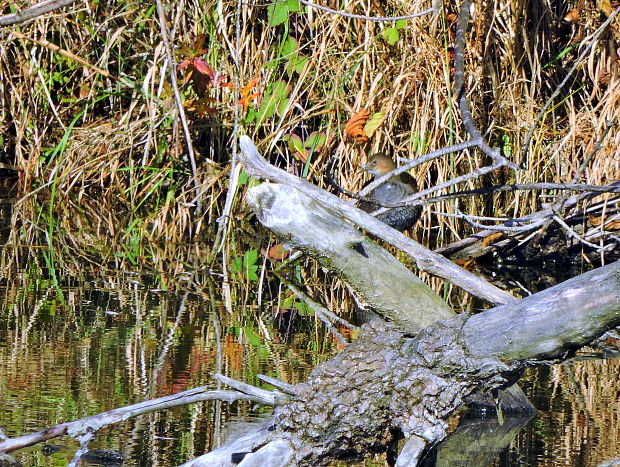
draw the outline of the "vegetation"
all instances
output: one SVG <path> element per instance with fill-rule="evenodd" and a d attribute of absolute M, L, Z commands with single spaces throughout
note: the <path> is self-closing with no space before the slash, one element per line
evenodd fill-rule
<path fill-rule="evenodd" d="M 1 260 L 12 272 L 38 255 L 22 246 L 42 247 L 46 278 L 63 295 L 63 278 L 99 275 L 110 270 L 152 270 L 161 289 L 188 287 L 198 294 L 221 286 L 209 273 L 222 273 L 232 284 L 232 303 L 244 303 L 264 289 L 276 306 L 310 313 L 304 303 L 270 285 L 268 252 L 275 241 L 257 226 L 243 202 L 246 188 L 258 182 L 233 169 L 237 131 L 248 134 L 274 163 L 325 188 L 328 171 L 342 188 L 357 193 L 365 180 L 357 171 L 369 154 L 380 151 L 404 158 L 413 158 L 466 139 L 453 91 L 455 21 L 458 5 L 445 2 L 439 14 L 392 22 L 365 21 L 326 13 L 294 0 L 264 4 L 215 0 L 164 4 L 162 20 L 156 5 L 130 1 L 110 2 L 104 0 L 72 6 L 1 29 L 0 62 L 0 173 L 15 187 L 11 234 Z M 488 142 L 523 169 L 515 172 L 502 168 L 438 192 L 442 194 L 494 185 L 541 182 L 607 184 L 619 179 L 617 104 L 620 91 L 617 52 L 620 30 L 617 17 L 583 58 L 579 58 L 592 35 L 612 13 L 606 2 L 550 3 L 524 2 L 479 2 L 467 33 L 466 85 L 475 120 Z M 410 235 L 431 248 L 445 246 L 478 230 L 460 215 L 516 219 L 539 210 L 559 193 L 557 189 L 501 192 L 434 203 L 425 208 L 422 219 Z M 488 157 L 472 148 L 419 165 L 413 173 L 420 187 L 432 187 L 488 164 Z M 341 287 L 315 285 L 321 274 L 313 261 L 295 269 L 293 275 L 337 309 L 349 309 L 348 293 Z M 430 5 L 420 0 L 390 1 L 380 5 L 349 2 L 347 10 L 374 16 L 395 16 L 423 10 Z M 582 223 L 606 228 L 612 234 L 620 226 L 614 219 L 615 199 L 609 193 L 596 199 L 607 203 Z M 365 109 L 372 127 L 365 139 L 347 136 L 347 123 Z M 426 278 L 456 309 L 471 306 L 470 298 L 455 294 L 440 279 Z M 575 62 L 580 65 L 559 93 L 546 105 Z M 230 212 L 223 207 L 230 188 L 235 194 Z M 176 74 L 181 106 L 177 102 L 171 72 Z M 224 237 L 215 241 L 216 230 L 225 224 L 235 227 L 219 231 Z M 323 0 L 323 5 L 340 9 L 341 2 Z M 4 8 L 3 14 L 14 13 L 25 5 Z"/>

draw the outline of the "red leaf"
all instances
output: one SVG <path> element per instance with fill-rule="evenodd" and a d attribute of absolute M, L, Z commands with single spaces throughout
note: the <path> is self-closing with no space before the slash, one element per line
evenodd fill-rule
<path fill-rule="evenodd" d="M 207 61 L 201 58 L 196 58 L 193 63 L 196 70 L 200 73 L 209 76 L 213 81 L 215 78 L 215 72 L 211 66 L 209 65 Z"/>

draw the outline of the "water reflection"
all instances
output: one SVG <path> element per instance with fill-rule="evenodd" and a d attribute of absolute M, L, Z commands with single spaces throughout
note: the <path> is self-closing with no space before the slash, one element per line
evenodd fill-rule
<path fill-rule="evenodd" d="M 42 278 L 30 274 L 30 280 L 18 286 L 15 282 L 1 289 L 0 332 L 0 427 L 11 437 L 147 399 L 175 393 L 197 386 L 218 387 L 211 374 L 218 371 L 235 378 L 257 384 L 256 374 L 261 373 L 294 382 L 303 379 L 322 357 L 317 348 L 331 350 L 331 339 L 322 333 L 308 335 L 307 330 L 315 327 L 314 318 L 284 317 L 274 320 L 268 310 L 247 309 L 234 316 L 224 312 L 220 302 L 182 292 L 178 295 L 149 290 L 132 276 L 117 281 L 119 288 L 95 289 L 88 280 L 80 287 L 63 287 L 62 277 L 60 290 Z M 126 465 L 175 465 L 215 447 L 249 423 L 268 415 L 270 410 L 244 402 L 231 404 L 203 403 L 137 417 L 102 430 L 90 445 L 90 449 L 114 449 L 124 454 Z M 68 436 L 49 442 L 63 447 L 47 457 L 39 445 L 12 454 L 25 465 L 62 465 L 69 462 L 79 445 Z M 280 333 L 277 325 L 284 326 L 286 333 Z"/>
<path fill-rule="evenodd" d="M 258 306 L 253 288 L 234 283 L 235 311 L 229 315 L 208 276 L 201 279 L 202 288 L 185 286 L 164 276 L 124 272 L 114 275 L 107 271 L 67 266 L 51 272 L 39 250 L 16 249 L 4 252 L 0 291 L 0 426 L 8 436 L 15 436 L 126 405 L 200 386 L 218 387 L 211 374 L 218 372 L 256 385 L 258 372 L 293 383 L 304 380 L 312 368 L 338 350 L 338 344 L 312 317 L 279 307 L 277 297 Z M 529 369 L 519 383 L 540 412 L 517 435 L 505 450 L 487 462 L 493 466 L 592 465 L 620 456 L 619 360 L 611 353 L 558 365 Z M 119 451 L 125 459 L 124 465 L 173 466 L 210 450 L 250 427 L 252 422 L 269 416 L 270 410 L 244 401 L 229 405 L 213 401 L 136 417 L 102 430 L 89 445 L 90 449 Z M 75 440 L 65 437 L 49 441 L 57 450 L 38 445 L 12 454 L 25 466 L 66 465 L 79 447 Z M 328 290 L 332 308 L 340 307 L 337 295 Z"/>

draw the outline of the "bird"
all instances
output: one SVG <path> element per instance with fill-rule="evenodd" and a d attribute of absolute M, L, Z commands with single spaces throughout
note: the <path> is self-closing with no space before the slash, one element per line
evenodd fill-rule
<path fill-rule="evenodd" d="M 371 213 L 381 208 L 380 204 L 390 204 L 398 202 L 417 191 L 417 185 L 415 180 L 407 171 L 392 176 L 385 182 L 374 189 L 365 199 L 358 202 L 357 207 L 366 212 Z M 376 216 L 381 221 L 400 231 L 406 230 L 414 225 L 422 214 L 422 206 L 403 206 L 393 208 Z M 378 178 L 396 169 L 396 165 L 392 159 L 384 153 L 379 152 L 371 156 L 366 164 L 358 170 L 367 172 Z M 378 203 L 372 203 L 373 199 Z"/>

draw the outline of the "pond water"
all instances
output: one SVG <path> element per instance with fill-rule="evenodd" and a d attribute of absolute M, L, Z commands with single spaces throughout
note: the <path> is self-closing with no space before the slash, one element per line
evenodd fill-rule
<path fill-rule="evenodd" d="M 234 313 L 226 312 L 216 287 L 205 286 L 203 293 L 188 294 L 180 287 L 161 291 L 157 277 L 126 272 L 111 276 L 87 276 L 56 270 L 53 278 L 43 262 L 30 261 L 21 269 L 3 267 L 0 294 L 0 427 L 10 438 L 133 403 L 204 385 L 218 387 L 211 375 L 216 372 L 257 385 L 257 374 L 265 374 L 293 383 L 304 380 L 312 368 L 338 351 L 340 345 L 313 317 L 285 311 L 265 301 L 259 308 L 254 295 L 235 289 Z M 620 456 L 620 360 L 615 352 L 585 354 L 567 363 L 529 369 L 519 383 L 539 411 L 516 435 L 508 436 L 500 453 L 486 452 L 482 442 L 465 446 L 461 465 L 524 466 L 592 466 Z M 173 466 L 220 445 L 230 436 L 246 430 L 253 422 L 269 416 L 270 410 L 247 402 L 226 403 L 206 402 L 135 417 L 99 431 L 88 448 L 121 452 L 126 466 Z M 52 466 L 68 464 L 79 447 L 78 441 L 64 437 L 50 440 L 47 448 L 38 445 L 11 453 L 23 466 Z M 427 465 L 450 465 L 439 456 L 427 460 Z M 368 461 L 366 465 L 385 465 L 381 458 Z M 96 465 L 83 460 L 80 465 Z"/>

